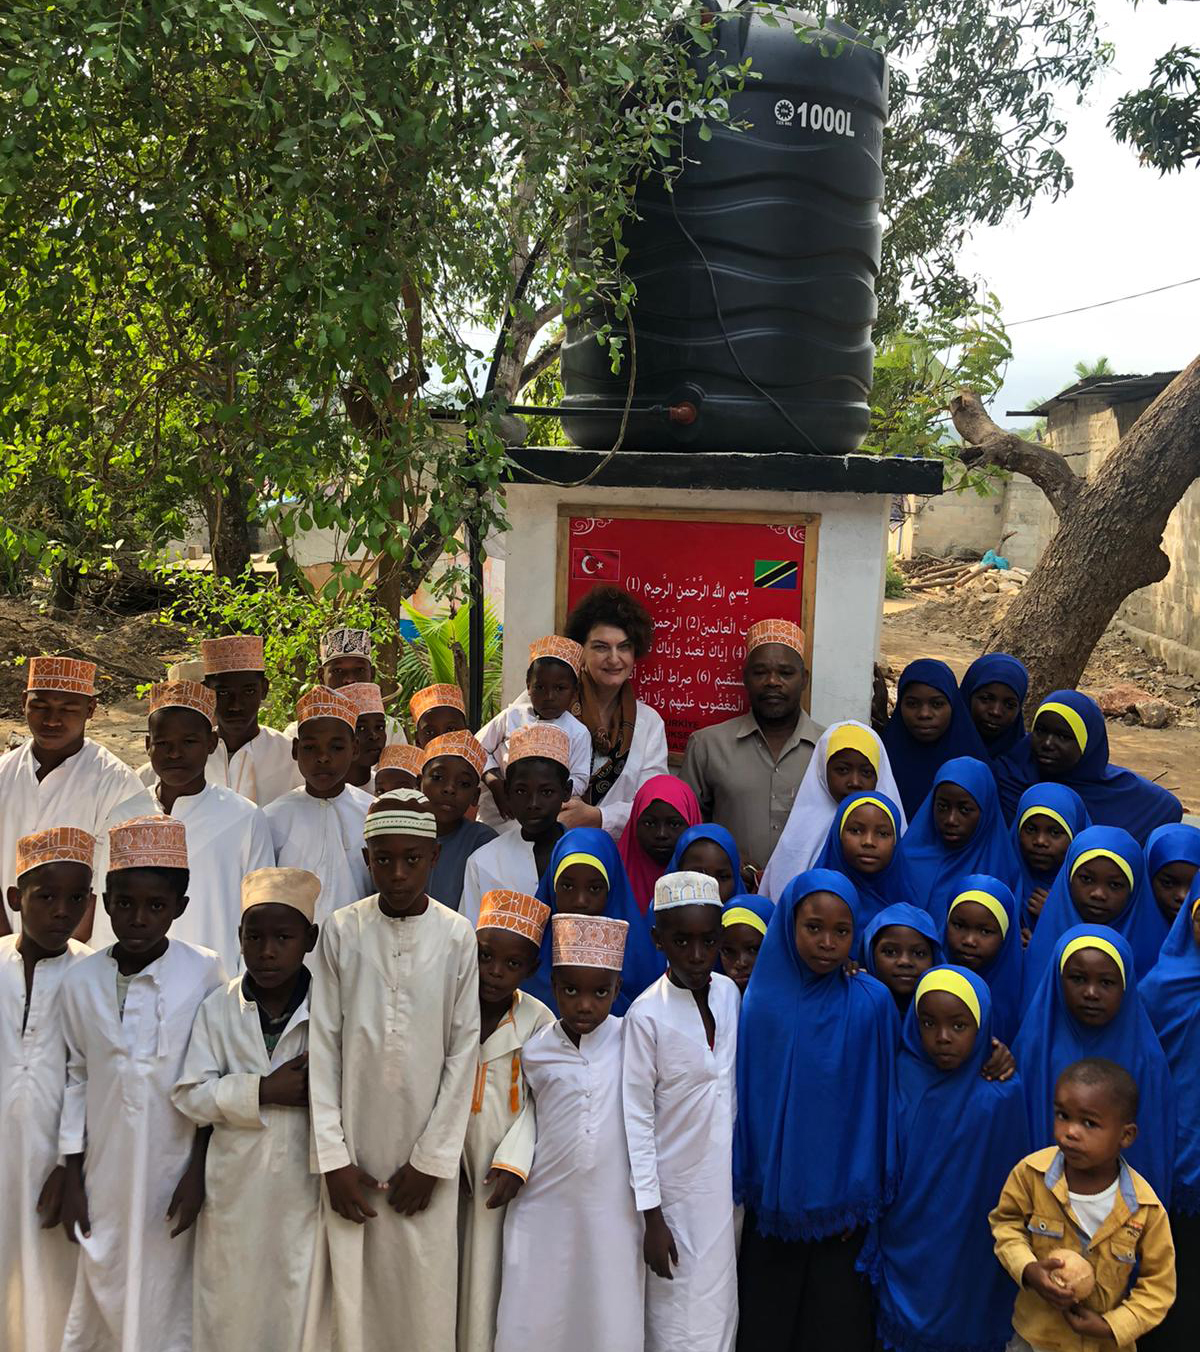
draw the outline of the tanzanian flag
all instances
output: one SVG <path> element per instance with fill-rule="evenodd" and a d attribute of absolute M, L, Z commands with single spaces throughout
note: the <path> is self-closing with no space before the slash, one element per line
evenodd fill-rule
<path fill-rule="evenodd" d="M 756 560 L 754 564 L 754 588 L 761 589 L 795 590 L 798 585 L 798 563 L 794 561 Z"/>

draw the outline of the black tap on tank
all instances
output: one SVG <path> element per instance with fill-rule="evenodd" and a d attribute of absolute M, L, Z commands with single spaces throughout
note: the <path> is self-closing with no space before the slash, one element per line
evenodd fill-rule
<path fill-rule="evenodd" d="M 637 215 L 624 229 L 625 270 L 635 283 L 636 380 L 625 446 L 636 450 L 852 452 L 867 433 L 873 357 L 874 286 L 880 263 L 881 146 L 888 96 L 884 57 L 837 20 L 797 33 L 798 11 L 773 26 L 751 3 L 716 16 L 713 51 L 688 57 L 698 72 L 751 58 L 752 77 L 730 99 L 730 120 L 744 131 L 708 122 L 711 139 L 701 140 L 699 118 L 682 124 L 683 168 L 670 194 L 656 175 L 638 185 Z M 628 369 L 611 372 L 609 352 L 595 341 L 594 328 L 607 320 L 621 334 L 625 324 L 592 308 L 568 324 L 561 360 L 565 432 L 581 447 L 604 450 L 615 442 L 627 393 Z"/>

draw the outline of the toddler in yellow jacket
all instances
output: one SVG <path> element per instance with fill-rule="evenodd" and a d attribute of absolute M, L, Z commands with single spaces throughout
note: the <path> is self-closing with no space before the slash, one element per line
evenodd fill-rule
<path fill-rule="evenodd" d="M 1039 1150 L 1016 1164 L 990 1217 L 997 1257 L 1020 1287 L 1013 1320 L 1018 1339 L 1037 1352 L 1123 1352 L 1162 1321 L 1175 1298 L 1174 1250 L 1166 1210 L 1148 1183 L 1120 1157 L 1137 1136 L 1138 1088 L 1130 1075 L 1113 1062 L 1097 1058 L 1076 1062 L 1062 1072 L 1054 1089 L 1055 1146 Z M 1064 1261 L 1049 1255 L 1060 1248 L 1083 1254 L 1092 1269 L 1096 1283 L 1090 1294 L 1078 1300 L 1072 1287 L 1062 1285 Z"/>

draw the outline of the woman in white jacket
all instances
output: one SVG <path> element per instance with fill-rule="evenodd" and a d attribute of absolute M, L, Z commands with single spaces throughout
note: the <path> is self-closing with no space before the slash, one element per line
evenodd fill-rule
<path fill-rule="evenodd" d="M 635 697 L 630 682 L 637 661 L 649 652 L 653 642 L 653 620 L 644 607 L 618 586 L 598 586 L 584 597 L 566 619 L 565 635 L 583 646 L 583 669 L 580 675 L 578 704 L 571 712 L 587 727 L 592 739 L 592 774 L 583 795 L 569 800 L 559 818 L 564 827 L 598 826 L 618 839 L 627 823 L 636 790 L 651 776 L 668 773 L 665 728 L 660 714 Z"/>

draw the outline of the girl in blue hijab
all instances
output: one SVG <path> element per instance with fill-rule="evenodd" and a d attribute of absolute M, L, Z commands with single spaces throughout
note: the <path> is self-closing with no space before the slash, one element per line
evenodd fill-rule
<path fill-rule="evenodd" d="M 1157 826 L 1147 839 L 1145 853 L 1147 875 L 1155 901 L 1168 927 L 1172 925 L 1200 870 L 1200 829 L 1189 824 Z"/>
<path fill-rule="evenodd" d="M 734 1197 L 748 1207 L 739 1264 L 740 1346 L 750 1348 L 794 1347 L 802 1327 L 818 1344 L 871 1352 L 874 1333 L 869 1289 L 854 1269 L 862 1238 L 847 1235 L 876 1220 L 893 1196 L 897 1169 L 895 1066 L 899 1027 L 894 1002 L 882 985 L 863 972 L 850 976 L 844 968 L 853 944 L 858 902 L 853 886 L 842 874 L 816 868 L 800 875 L 787 885 L 774 911 L 742 1007 L 738 1041 L 738 1110 L 734 1149 Z"/>
<path fill-rule="evenodd" d="M 1008 755 L 995 763 L 995 771 L 1005 816 L 1011 821 L 1022 793 L 1033 783 L 1050 780 L 1067 785 L 1079 794 L 1095 824 L 1123 826 L 1142 845 L 1156 826 L 1180 822 L 1183 806 L 1174 794 L 1130 770 L 1109 764 L 1109 745 L 1105 718 L 1095 701 L 1078 691 L 1061 690 L 1053 692 L 1037 709 L 1029 735 L 1021 740 Z"/>
<path fill-rule="evenodd" d="M 1028 1131 L 1020 1080 L 999 1082 L 982 1079 L 982 1068 L 991 1048 L 992 1004 L 987 984 L 975 973 L 957 966 L 937 966 L 923 976 L 905 1019 L 898 1066 L 900 1181 L 895 1201 L 873 1229 L 863 1258 L 879 1299 L 878 1335 L 883 1346 L 901 1352 L 1002 1352 L 1012 1335 L 1013 1288 L 1011 1280 L 995 1260 L 988 1217 L 1012 1167 L 1028 1152 Z"/>
<path fill-rule="evenodd" d="M 1008 654 L 992 653 L 980 657 L 969 666 L 960 683 L 960 693 L 990 758 L 994 760 L 1009 753 L 1026 734 L 1023 708 L 1029 685 L 1028 671 L 1022 662 Z"/>
<path fill-rule="evenodd" d="M 1048 966 L 1060 935 L 1081 923 L 1104 924 L 1121 934 L 1132 949 L 1133 963 L 1139 977 L 1148 973 L 1157 960 L 1167 928 L 1154 901 L 1147 881 L 1143 852 L 1129 833 L 1117 827 L 1093 826 L 1080 833 L 1071 844 L 1063 865 L 1049 893 L 1026 952 L 1023 1002 L 1027 1005 Z"/>
<path fill-rule="evenodd" d="M 575 913 L 602 915 L 628 922 L 620 989 L 611 1011 L 621 1016 L 636 997 L 661 976 L 666 966 L 651 937 L 649 920 L 636 904 L 615 842 L 603 829 L 586 827 L 567 830 L 555 844 L 546 870 L 539 882 L 536 895 L 554 914 L 567 909 Z M 545 1003 L 557 1016 L 558 1011 L 551 983 L 551 925 L 547 924 L 541 948 L 538 967 L 521 988 Z M 572 888 L 570 901 L 563 907 L 567 884 L 582 882 L 587 885 Z"/>
<path fill-rule="evenodd" d="M 721 971 L 737 984 L 740 993 L 744 995 L 764 939 L 775 904 L 767 898 L 759 895 L 742 893 L 733 897 L 724 904 L 722 912 L 722 934 L 719 958 Z"/>
<path fill-rule="evenodd" d="M 911 901 L 928 909 L 938 927 L 943 925 L 959 879 L 967 874 L 982 873 L 998 878 L 1010 888 L 1016 883 L 1019 871 L 997 796 L 995 782 L 989 765 L 973 757 L 960 757 L 946 763 L 936 775 L 933 787 L 914 817 L 899 849 L 912 890 Z"/>
<path fill-rule="evenodd" d="M 887 906 L 911 900 L 912 893 L 899 852 L 901 814 L 896 804 L 884 794 L 872 791 L 851 794 L 841 802 L 814 867 L 830 869 L 843 874 L 853 884 L 859 899 L 858 915 L 864 928 Z M 855 952 L 860 961 L 862 956 L 861 936 L 864 930 L 860 930 Z"/>
<path fill-rule="evenodd" d="M 718 882 L 722 904 L 742 890 L 740 855 L 733 837 L 725 828 L 715 824 L 703 823 L 687 828 L 681 833 L 666 872 L 695 871 L 712 876 Z"/>
<path fill-rule="evenodd" d="M 929 793 L 940 769 L 952 758 L 969 756 L 986 762 L 988 754 L 960 694 L 954 674 L 945 663 L 934 659 L 918 659 L 907 666 L 899 678 L 896 707 L 883 733 L 882 738 L 906 814 L 910 821 Z"/>
<path fill-rule="evenodd" d="M 1027 936 L 1031 934 L 1071 844 L 1077 835 L 1092 824 L 1082 800 L 1074 790 L 1052 782 L 1034 784 L 1021 795 L 1010 831 L 1019 871 L 1017 894 L 1021 929 Z"/>
<path fill-rule="evenodd" d="M 885 907 L 864 929 L 861 959 L 867 971 L 884 985 L 891 993 L 901 1016 L 907 1011 L 919 979 L 933 966 L 944 962 L 940 931 L 926 911 L 906 902 Z"/>
<path fill-rule="evenodd" d="M 1124 937 L 1109 927 L 1083 924 L 1072 927 L 1057 937 L 1048 965 L 1034 993 L 1013 1050 L 1024 1088 L 1033 1151 L 1054 1142 L 1053 1092 L 1059 1074 L 1075 1060 L 1106 1057 L 1126 1069 L 1138 1084 L 1141 1105 L 1137 1137 L 1127 1153 L 1129 1165 L 1143 1174 L 1165 1204 L 1169 1204 L 1176 1142 L 1175 1092 L 1168 1063 L 1139 994 L 1132 949 Z"/>
<path fill-rule="evenodd" d="M 1175 918 L 1157 964 L 1141 986 L 1143 1002 L 1173 1074 L 1177 1096 L 1177 1128 L 1170 1216 L 1178 1273 L 1200 1272 L 1200 1074 L 1196 1073 L 1200 1062 L 1200 886 L 1194 886 Z M 1155 1333 L 1155 1345 L 1172 1352 L 1185 1348 L 1192 1352 L 1200 1322 L 1200 1284 L 1193 1281 L 1180 1283 L 1176 1302 L 1163 1325 Z"/>
<path fill-rule="evenodd" d="M 948 961 L 970 969 L 988 986 L 992 1004 L 992 1018 L 995 1035 L 1006 1045 L 1011 1045 L 1020 1024 L 1024 956 L 1013 893 L 1001 880 L 985 874 L 973 874 L 959 880 L 957 893 L 949 906 L 945 930 L 944 950 Z"/>

